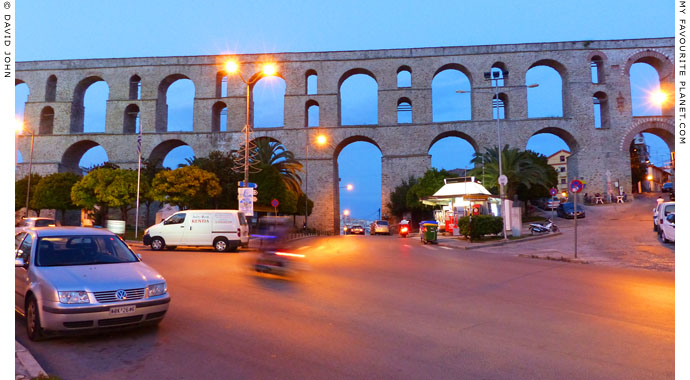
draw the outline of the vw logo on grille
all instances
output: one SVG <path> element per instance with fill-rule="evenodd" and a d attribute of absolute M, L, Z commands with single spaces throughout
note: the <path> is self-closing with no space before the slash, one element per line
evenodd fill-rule
<path fill-rule="evenodd" d="M 124 290 L 118 290 L 115 295 L 118 300 L 123 300 L 127 299 L 127 292 Z"/>

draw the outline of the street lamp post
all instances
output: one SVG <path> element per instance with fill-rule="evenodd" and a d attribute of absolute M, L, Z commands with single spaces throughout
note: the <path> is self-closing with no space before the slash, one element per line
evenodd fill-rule
<path fill-rule="evenodd" d="M 244 168 L 244 180 L 245 186 L 249 181 L 249 153 L 250 135 L 252 127 L 250 123 L 250 119 L 249 115 L 251 90 L 252 86 L 262 78 L 268 76 L 273 76 L 277 74 L 277 71 L 274 65 L 269 63 L 264 65 L 261 72 L 249 78 L 249 80 L 245 80 L 240 71 L 237 63 L 233 61 L 230 61 L 225 64 L 226 73 L 232 74 L 233 73 L 237 73 L 239 77 L 246 86 L 246 114 L 245 137 Z"/>
<path fill-rule="evenodd" d="M 500 124 L 499 89 L 498 81 L 507 79 L 508 75 L 508 71 L 504 69 L 502 77 L 498 71 L 483 72 L 485 80 L 490 81 L 493 88 L 494 99 L 492 101 L 492 113 L 495 106 L 496 110 L 496 122 L 498 149 L 498 153 L 499 175 L 498 179 L 499 185 L 499 193 L 503 210 L 503 240 L 507 240 L 506 226 L 505 193 L 505 186 L 507 183 L 507 178 L 503 175 L 502 166 L 502 144 Z M 539 86 L 539 84 L 529 84 L 531 85 L 517 86 L 500 86 L 504 89 L 527 88 L 534 88 Z M 470 91 L 458 90 L 457 93 L 467 93 Z"/>
<path fill-rule="evenodd" d="M 31 136 L 30 152 L 29 169 L 27 184 L 27 189 L 25 211 L 25 218 L 29 218 L 29 209 L 30 191 L 31 183 L 32 165 L 34 145 L 34 136 L 35 136 L 33 132 L 25 128 L 23 124 L 19 123 L 17 126 L 17 132 L 28 132 Z"/>

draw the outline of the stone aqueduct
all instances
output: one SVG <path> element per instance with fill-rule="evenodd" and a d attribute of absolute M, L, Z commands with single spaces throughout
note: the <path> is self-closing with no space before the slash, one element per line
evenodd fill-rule
<path fill-rule="evenodd" d="M 332 147 L 309 150 L 309 195 L 315 202 L 315 209 L 309 220 L 310 227 L 337 231 L 339 227 L 339 196 L 337 158 L 341 150 L 351 142 L 366 141 L 378 146 L 382 155 L 382 206 L 384 210 L 390 193 L 402 180 L 423 174 L 431 165 L 429 148 L 440 139 L 453 135 L 465 139 L 478 151 L 496 144 L 496 126 L 492 113 L 492 95 L 474 89 L 487 86 L 483 73 L 494 67 L 509 71 L 505 86 L 524 86 L 526 71 L 542 64 L 555 69 L 562 78 L 563 117 L 527 118 L 527 91 L 524 87 L 508 93 L 509 111 L 501 124 L 503 143 L 524 149 L 530 137 L 540 133 L 551 133 L 563 138 L 573 153 L 569 160 L 569 175 L 574 178 L 585 178 L 592 192 L 605 192 L 607 169 L 629 194 L 632 189 L 628 148 L 634 136 L 643 131 L 658 135 L 674 150 L 673 107 L 663 107 L 661 116 L 633 118 L 629 72 L 632 63 L 643 62 L 652 65 L 659 74 L 661 86 L 673 94 L 674 78 L 673 38 L 654 39 L 590 41 L 334 52 L 288 53 L 265 55 L 236 55 L 244 73 L 258 72 L 261 63 L 275 61 L 286 84 L 283 127 L 255 129 L 254 137 L 268 136 L 280 141 L 301 160 L 305 159 L 307 133 L 313 138 L 314 128 L 306 128 L 307 106 L 318 103 L 320 129 L 331 137 Z M 224 64 L 230 56 L 212 56 L 97 59 L 23 62 L 17 63 L 16 84 L 26 83 L 31 93 L 25 107 L 25 124 L 35 132 L 33 171 L 43 174 L 76 169 L 81 156 L 93 146 L 102 145 L 111 161 L 123 167 L 136 168 L 136 137 L 128 111 L 138 110 L 143 134 L 142 157 L 163 157 L 175 147 L 187 144 L 201 157 L 213 150 L 236 150 L 243 140 L 242 128 L 246 118 L 245 87 L 238 77 L 228 76 L 227 96 L 222 97 L 218 87 Z M 467 76 L 471 85 L 471 121 L 433 122 L 431 82 L 437 73 L 449 68 L 459 70 Z M 340 126 L 340 85 L 354 74 L 366 74 L 375 79 L 378 87 L 378 125 Z M 195 87 L 193 132 L 167 132 L 166 90 L 176 79 L 191 79 Z M 105 133 L 83 133 L 83 95 L 88 86 L 101 79 L 109 85 Z M 397 107 L 400 99 L 406 99 L 412 106 L 412 124 L 397 124 Z M 219 101 L 227 105 L 228 131 L 219 131 L 215 106 Z M 601 99 L 602 128 L 594 128 L 593 97 Z M 397 73 L 402 70 L 411 72 L 411 87 L 397 87 Z M 29 137 L 21 136 L 17 145 L 23 157 L 29 157 Z M 318 75 L 316 94 L 307 94 L 308 75 Z M 596 62 L 599 83 L 592 83 L 591 62 Z M 25 176 L 27 165 L 21 163 L 16 176 Z M 140 79 L 140 97 L 130 84 Z"/>

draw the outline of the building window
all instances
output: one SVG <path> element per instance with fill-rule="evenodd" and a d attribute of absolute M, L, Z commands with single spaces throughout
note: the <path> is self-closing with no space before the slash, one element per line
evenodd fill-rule
<path fill-rule="evenodd" d="M 130 79 L 129 95 L 129 99 L 132 100 L 140 100 L 141 98 L 141 78 L 137 75 L 133 75 Z"/>
<path fill-rule="evenodd" d="M 565 157 L 566 156 L 562 155 L 560 157 L 560 162 L 565 162 Z"/>
<path fill-rule="evenodd" d="M 560 170 L 560 172 L 565 172 L 565 167 L 561 167 Z"/>
<path fill-rule="evenodd" d="M 561 184 L 566 184 L 566 179 L 564 178 L 561 179 Z"/>

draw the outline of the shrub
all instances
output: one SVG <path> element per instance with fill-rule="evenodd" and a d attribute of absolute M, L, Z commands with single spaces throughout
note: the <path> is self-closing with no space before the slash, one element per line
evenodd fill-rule
<path fill-rule="evenodd" d="M 459 232 L 464 236 L 470 238 L 470 240 L 481 239 L 483 235 L 497 234 L 501 233 L 503 226 L 503 218 L 490 215 L 477 215 L 472 217 L 471 225 L 469 216 L 460 218 L 458 221 Z"/>

